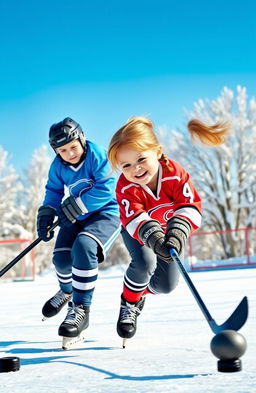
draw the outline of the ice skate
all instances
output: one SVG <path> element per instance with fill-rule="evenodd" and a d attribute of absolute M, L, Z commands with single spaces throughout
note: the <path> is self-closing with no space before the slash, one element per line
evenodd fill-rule
<path fill-rule="evenodd" d="M 120 337 L 123 338 L 123 348 L 125 348 L 126 339 L 132 338 L 135 335 L 137 326 L 137 318 L 140 314 L 144 306 L 146 296 L 144 294 L 140 300 L 135 303 L 130 303 L 124 300 L 122 296 L 121 297 L 121 303 L 119 316 L 117 324 L 117 332 Z"/>
<path fill-rule="evenodd" d="M 43 318 L 42 319 L 43 321 L 58 314 L 59 312 L 64 306 L 71 298 L 72 294 L 65 293 L 61 290 L 59 290 L 56 294 L 45 303 L 42 309 Z"/>
<path fill-rule="evenodd" d="M 73 303 L 69 301 L 68 308 L 68 312 L 66 317 L 59 327 L 58 334 L 63 337 L 62 348 L 66 350 L 71 349 L 77 346 L 84 341 L 85 337 L 85 330 L 89 325 L 89 315 L 90 307 L 81 305 L 77 306 L 73 305 Z"/>

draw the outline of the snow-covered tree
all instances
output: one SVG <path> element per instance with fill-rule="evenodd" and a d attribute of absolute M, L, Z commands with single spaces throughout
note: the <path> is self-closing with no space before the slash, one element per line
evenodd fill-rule
<path fill-rule="evenodd" d="M 192 143 L 188 131 L 179 131 L 175 130 L 169 131 L 159 128 L 159 134 L 164 146 L 168 146 L 167 154 L 181 163 L 190 174 L 193 182 L 196 186 L 203 201 L 203 220 L 201 230 L 208 231 L 217 231 L 251 227 L 256 225 L 256 161 L 255 157 L 256 145 L 256 102 L 254 98 L 248 100 L 246 88 L 238 86 L 236 92 L 226 87 L 222 91 L 219 97 L 212 101 L 201 99 L 194 104 L 194 109 L 186 114 L 189 121 L 193 118 L 198 119 L 210 125 L 219 122 L 228 122 L 231 126 L 230 134 L 224 145 L 212 148 Z M 219 256 L 223 258 L 239 255 L 246 241 L 241 239 L 242 233 L 229 231 L 219 235 L 211 244 L 204 244 L 205 252 L 209 258 L 213 246 L 225 251 Z"/>
<path fill-rule="evenodd" d="M 37 233 L 36 228 L 36 217 L 39 206 L 41 205 L 44 197 L 45 189 L 45 185 L 47 180 L 50 163 L 50 158 L 47 151 L 47 146 L 44 145 L 37 149 L 33 152 L 32 158 L 29 166 L 24 172 L 23 182 L 24 190 L 24 214 L 23 218 L 24 222 L 23 227 L 28 231 L 35 237 Z"/>
<path fill-rule="evenodd" d="M 29 167 L 24 172 L 23 182 L 24 190 L 22 198 L 22 212 L 21 216 L 24 229 L 29 233 L 31 238 L 35 239 L 37 237 L 36 220 L 38 209 L 43 202 L 45 190 L 45 185 L 47 181 L 49 168 L 51 159 L 48 154 L 47 147 L 44 145 L 34 151 Z M 51 263 L 51 256 L 54 240 L 48 243 L 42 242 L 35 248 L 36 262 L 36 266 L 37 272 L 40 272 Z"/>
<path fill-rule="evenodd" d="M 8 154 L 0 145 L 0 218 L 1 216 L 0 225 L 0 238 L 20 237 L 20 235 L 22 232 L 22 226 L 19 225 L 17 218 L 19 215 L 19 207 L 17 204 L 17 197 L 18 193 L 22 190 L 22 185 L 18 180 L 18 176 L 13 166 L 9 163 L 9 159 Z"/>

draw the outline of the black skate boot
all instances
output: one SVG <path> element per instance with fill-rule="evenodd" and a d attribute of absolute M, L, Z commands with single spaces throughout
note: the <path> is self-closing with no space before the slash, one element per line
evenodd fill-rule
<path fill-rule="evenodd" d="M 65 293 L 61 290 L 59 290 L 56 294 L 45 303 L 42 309 L 43 319 L 42 318 L 43 321 L 47 319 L 48 318 L 52 317 L 59 313 L 59 312 L 64 306 L 71 298 L 72 294 Z"/>
<path fill-rule="evenodd" d="M 84 331 L 89 325 L 89 317 L 90 307 L 82 305 L 76 306 L 71 302 L 69 302 L 68 307 L 68 312 L 66 317 L 59 327 L 58 331 L 58 335 L 63 337 L 63 341 L 62 346 L 63 349 L 70 349 L 80 343 L 84 341 L 84 335 L 85 337 Z"/>
<path fill-rule="evenodd" d="M 124 339 L 123 342 L 123 348 L 125 348 L 125 343 L 126 339 L 131 338 L 135 335 L 137 326 L 137 318 L 140 314 L 144 306 L 146 295 L 142 296 L 140 300 L 135 303 L 130 303 L 124 300 L 122 296 L 121 297 L 121 303 L 119 316 L 117 324 L 117 331 L 118 335 Z"/>

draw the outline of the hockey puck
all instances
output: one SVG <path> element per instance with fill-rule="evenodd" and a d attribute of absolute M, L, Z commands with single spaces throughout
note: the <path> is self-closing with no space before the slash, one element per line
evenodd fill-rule
<path fill-rule="evenodd" d="M 217 365 L 218 371 L 223 372 L 237 372 L 242 370 L 242 364 L 240 359 L 236 359 L 232 360 L 219 360 L 217 363 Z"/>
<path fill-rule="evenodd" d="M 20 368 L 20 358 L 18 357 L 4 357 L 0 358 L 0 372 L 5 372 L 18 371 Z"/>
<path fill-rule="evenodd" d="M 242 364 L 240 358 L 245 352 L 247 345 L 245 338 L 241 334 L 236 331 L 232 330 L 224 330 L 214 336 L 211 342 L 211 351 L 219 360 L 217 364 L 218 371 L 223 372 L 236 372 L 242 370 Z"/>

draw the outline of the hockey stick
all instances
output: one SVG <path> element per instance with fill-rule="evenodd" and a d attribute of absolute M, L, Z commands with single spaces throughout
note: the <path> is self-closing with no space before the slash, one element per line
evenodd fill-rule
<path fill-rule="evenodd" d="M 233 330 L 237 331 L 243 326 L 247 319 L 248 315 L 248 301 L 246 295 L 242 300 L 234 311 L 231 315 L 223 324 L 219 325 L 215 322 L 194 285 L 184 267 L 175 249 L 171 248 L 170 250 L 170 254 L 173 259 L 177 264 L 179 269 L 190 289 L 199 306 L 209 325 L 212 331 L 217 334 L 224 330 Z"/>
<path fill-rule="evenodd" d="M 38 244 L 42 239 L 42 237 L 39 237 L 34 241 L 25 249 L 9 263 L 1 270 L 0 271 L 0 277 L 1 277 L 9 270 L 21 259 Z M 52 226 L 49 230 L 48 232 L 50 232 L 56 228 L 59 224 L 59 223 L 58 219 Z"/>

